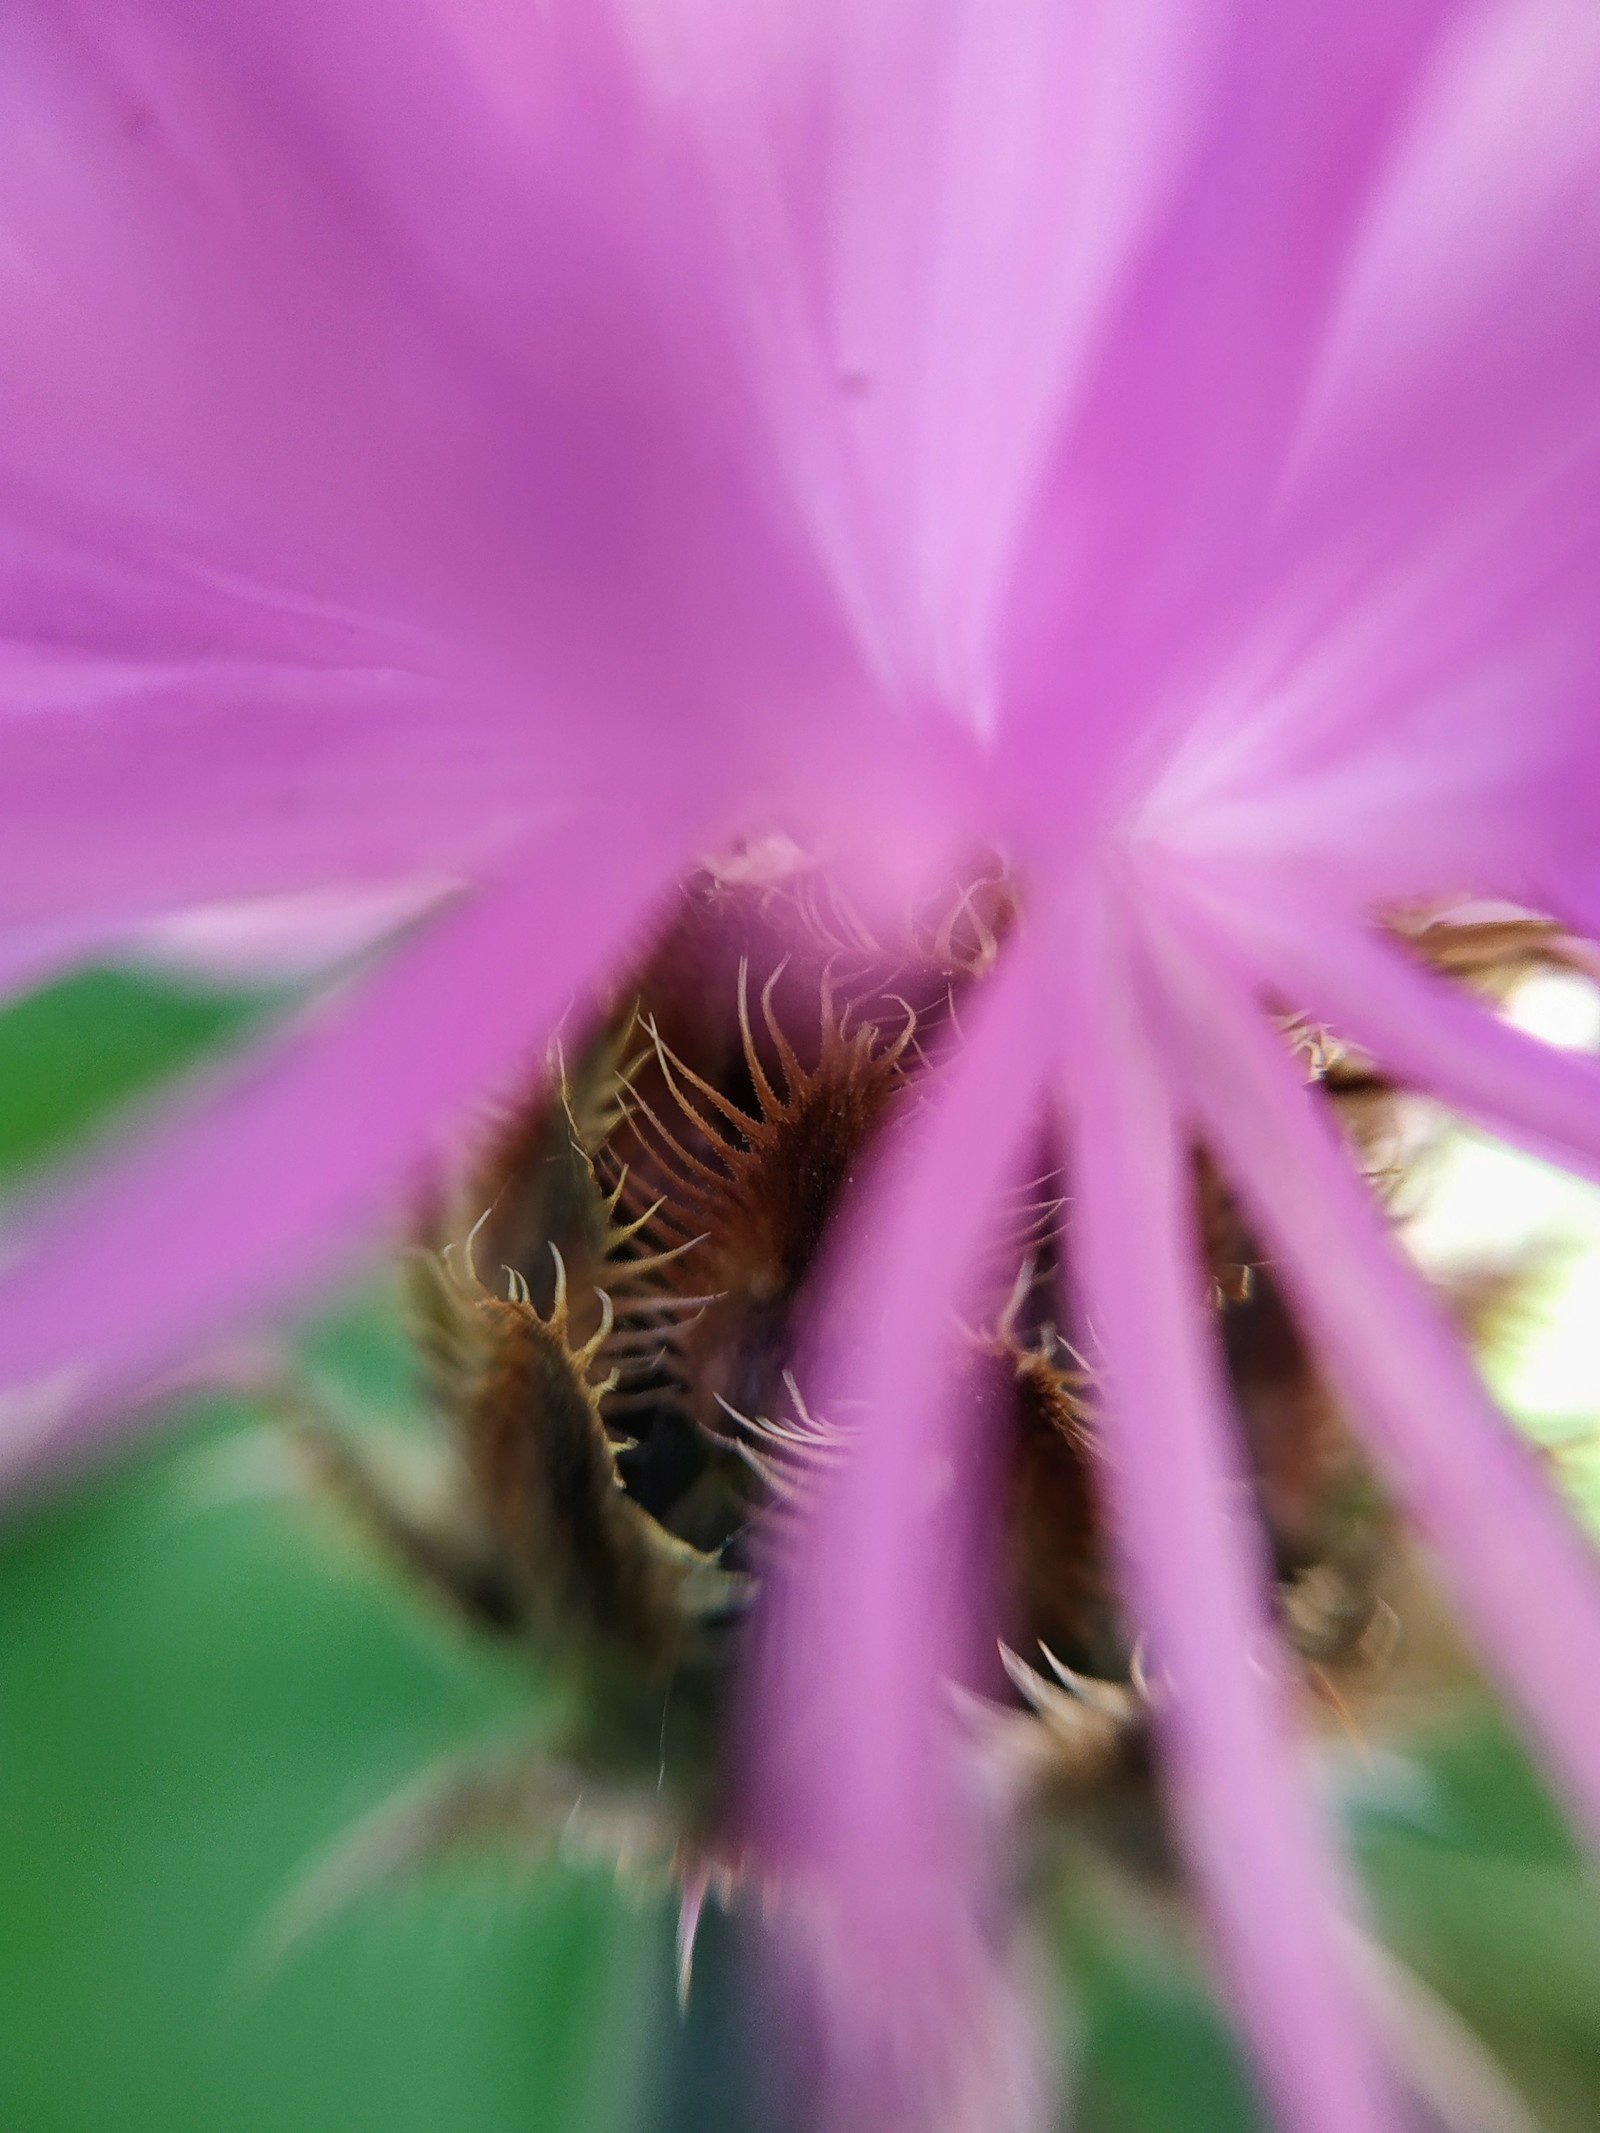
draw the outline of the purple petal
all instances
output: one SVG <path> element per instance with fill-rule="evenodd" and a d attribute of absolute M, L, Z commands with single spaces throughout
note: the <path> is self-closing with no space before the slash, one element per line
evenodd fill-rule
<path fill-rule="evenodd" d="M 1543 1481 L 1532 1453 L 1495 1411 L 1459 1341 L 1386 1230 L 1326 1115 L 1238 979 L 1231 951 L 1190 914 L 1181 939 L 1165 934 L 1159 948 L 1162 975 L 1201 1113 L 1233 1180 L 1258 1224 L 1308 1331 L 1422 1535 L 1437 1551 L 1457 1608 L 1511 1700 L 1521 1707 L 1592 1838 L 1600 1841 L 1600 1707 L 1586 1685 L 1600 1679 L 1600 1575 L 1594 1555 Z"/>
<path fill-rule="evenodd" d="M 693 131 L 739 285 L 755 370 L 797 503 L 881 682 L 914 704 L 937 702 L 978 724 L 994 713 L 993 631 L 1044 447 L 1083 378 L 1137 245 L 1169 192 L 1189 137 L 1191 103 L 1227 7 L 1182 0 L 1092 0 L 1063 9 L 1052 0 L 1015 0 L 1000 12 L 978 0 L 817 0 L 774 8 L 729 7 L 724 0 L 662 0 L 629 12 L 645 72 L 674 121 Z"/>
<path fill-rule="evenodd" d="M 685 864 L 696 824 L 686 810 L 676 826 L 641 821 L 613 842 L 588 825 L 562 831 L 508 881 L 447 915 L 360 986 L 324 1006 L 229 1077 L 211 1099 L 99 1170 L 33 1224 L 0 1277 L 0 1347 L 8 1407 L 0 1407 L 0 1461 L 10 1467 L 81 1451 L 109 1421 L 111 1404 L 203 1339 L 227 1331 L 271 1297 L 303 1293 L 382 1218 L 393 1214 L 423 1165 L 477 1099 L 519 1062 L 536 1063 L 557 1020 L 627 949 L 649 903 Z"/>
<path fill-rule="evenodd" d="M 1600 729 L 1591 713 L 1600 679 L 1600 610 L 1594 598 L 1594 558 L 1600 534 L 1600 458 L 1593 441 L 1474 499 L 1457 519 L 1399 529 L 1378 513 L 1311 557 L 1291 551 L 1248 622 L 1223 649 L 1198 662 L 1170 715 L 1170 740 L 1137 802 L 1142 834 L 1215 874 L 1224 891 L 1232 871 L 1248 899 L 1253 871 L 1272 867 L 1304 901 L 1364 913 L 1385 902 L 1438 896 L 1441 884 L 1483 884 L 1528 902 L 1593 864 L 1587 795 L 1600 775 Z"/>
<path fill-rule="evenodd" d="M 1074 1253 L 1109 1425 L 1107 1467 L 1134 1615 L 1150 1641 L 1154 1690 L 1175 1809 L 1232 1988 L 1284 2125 L 1300 2133 L 1358 2133 L 1399 2124 L 1376 2072 L 1341 1954 L 1337 1910 L 1345 1895 L 1297 1767 L 1289 1694 L 1267 1597 L 1267 1567 L 1203 1303 L 1195 1254 L 1186 1143 L 1131 991 L 1130 957 L 1084 998 L 1069 1035 Z"/>
<path fill-rule="evenodd" d="M 650 701 L 685 734 L 743 730 L 839 686 L 854 661 L 804 548 L 727 320 L 728 276 L 671 130 L 650 121 L 603 9 L 228 0 L 198 11 L 147 1 L 20 0 L 0 18 L 0 381 L 8 414 L 0 447 L 0 499 L 46 527 L 67 551 L 135 550 L 169 567 L 278 590 L 283 602 L 406 626 L 521 687 L 551 742 L 625 721 Z M 587 704 L 589 721 L 554 720 L 539 704 Z"/>
<path fill-rule="evenodd" d="M 1225 922 L 1235 938 L 1249 940 L 1253 960 L 1281 997 L 1312 1013 L 1371 1054 L 1385 1071 L 1536 1155 L 1600 1181 L 1600 1061 L 1553 1048 L 1514 1028 L 1457 988 L 1417 966 L 1389 942 L 1308 912 L 1282 885 L 1264 880 L 1247 906 L 1232 906 Z"/>
<path fill-rule="evenodd" d="M 54 925 L 20 929 L 0 937 L 0 1004 L 24 992 L 48 984 L 51 979 L 88 959 L 122 933 L 119 925 L 110 932 L 95 926 Z"/>
<path fill-rule="evenodd" d="M 1591 434 L 1596 367 L 1600 360 L 1600 274 L 1585 225 L 1600 178 L 1600 144 L 1593 118 L 1600 91 L 1600 23 L 1583 0 L 1456 9 L 1439 65 L 1413 110 L 1340 298 L 1299 445 L 1290 526 L 1302 531 L 1311 519 L 1377 534 L 1392 559 L 1422 532 L 1465 524 L 1489 497 L 1556 466 Z"/>
<path fill-rule="evenodd" d="M 1102 778 L 1133 733 L 1161 711 L 1176 663 L 1219 629 L 1269 559 L 1262 539 L 1330 311 L 1363 215 L 1450 10 L 1444 0 L 1307 0 L 1288 8 L 1269 0 L 1248 0 L 1228 11 L 1183 182 L 1131 279 L 1127 298 L 1101 349 L 1094 392 L 1057 447 L 1011 616 L 1014 745 L 1020 762 L 1069 741 L 1070 805 L 1085 808 L 1102 796 Z M 1031 785 L 1042 807 L 1056 815 L 1064 795 Z M 1096 708 L 1063 718 L 1063 690 L 1071 704 Z"/>
<path fill-rule="evenodd" d="M 418 679 L 390 672 L 254 667 L 222 658 L 164 668 L 151 662 L 19 653 L 0 659 L 6 772 L 0 787 L 0 925 L 126 930 L 146 916 L 190 903 L 338 884 L 470 877 L 550 818 L 556 793 L 551 769 Z"/>
<path fill-rule="evenodd" d="M 779 1558 L 754 1689 L 754 1810 L 765 1839 L 824 1921 L 830 2023 L 847 2090 L 878 2093 L 882 2108 L 912 2111 L 988 2042 L 972 2028 L 971 1994 L 989 1966 L 980 1928 L 977 1837 L 957 1796 L 947 1683 L 971 1673 L 972 1625 L 979 1615 L 973 1508 L 985 1493 L 986 1461 L 971 1440 L 975 1406 L 957 1365 L 955 1322 L 983 1302 L 973 1294 L 985 1248 L 984 1212 L 1007 1182 L 1034 1119 L 1038 966 L 1026 942 L 1013 947 L 972 1013 L 972 1030 L 925 1112 L 912 1119 L 872 1180 L 826 1286 L 818 1351 L 800 1374 L 809 1405 L 849 1429 L 853 1442 L 839 1477 L 820 1492 L 790 1550 Z"/>
<path fill-rule="evenodd" d="M 374 617 L 310 598 L 279 582 L 255 580 L 192 555 L 177 557 L 162 543 L 114 524 L 100 524 L 89 539 L 60 495 L 29 492 L 26 485 L 0 480 L 0 569 L 5 639 L 23 654 L 124 662 L 134 658 L 177 666 L 220 653 L 241 663 L 391 669 L 417 660 L 428 641 L 408 616 Z"/>

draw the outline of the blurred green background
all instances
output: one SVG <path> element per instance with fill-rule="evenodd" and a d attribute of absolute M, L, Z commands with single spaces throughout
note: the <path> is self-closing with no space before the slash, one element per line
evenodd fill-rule
<path fill-rule="evenodd" d="M 723 1928 L 706 1945 L 687 2024 L 673 2005 L 670 1916 L 661 1896 L 617 1890 L 607 1872 L 484 1854 L 380 1891 L 286 1952 L 270 1947 L 273 1912 L 357 1819 L 447 1755 L 526 1721 L 528 1678 L 470 1648 L 278 1481 L 256 1420 L 244 1406 L 212 1401 L 49 1499 L 12 1507 L 0 1532 L 0 2133 L 341 2133 L 370 2125 L 391 2133 L 748 2132 L 755 2116 L 750 2067 L 728 2014 L 738 1949 Z M 1430 1743 L 1415 1774 L 1377 1761 L 1346 1801 L 1351 1842 L 1390 1945 L 1480 2030 L 1554 2133 L 1587 2133 L 1600 2122 L 1600 1904 L 1547 1800 L 1505 1728 L 1485 1709 Z M 105 969 L 54 986 L 0 1015 L 0 1189 L 24 1192 L 39 1171 L 273 1012 L 274 1001 Z M 1255 2124 L 1239 2062 L 1197 1979 L 1174 1954 L 1074 1916 L 1061 1935 L 1072 1944 L 1081 2125 L 1096 2133 L 1238 2133 Z M 406 1354 L 383 1283 L 375 1280 L 306 1334 L 316 1365 L 378 1410 L 407 1402 Z"/>

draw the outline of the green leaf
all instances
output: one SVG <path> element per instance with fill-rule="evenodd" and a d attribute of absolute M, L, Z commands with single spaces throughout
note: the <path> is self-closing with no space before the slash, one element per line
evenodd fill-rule
<path fill-rule="evenodd" d="M 263 1959 L 264 1929 L 276 1905 L 359 1818 L 439 1760 L 519 1720 L 527 1706 L 519 1668 L 482 1662 L 338 1533 L 291 1498 L 227 1496 L 245 1437 L 217 1421 L 17 1525 L 0 1546 L 0 2106 L 6 2133 L 310 2133 L 371 2125 L 405 2133 L 599 2133 L 636 2123 L 642 2033 L 656 2034 L 662 1988 L 659 1932 L 642 1933 L 605 1874 L 519 1864 L 500 1856 L 429 1871 L 370 1898 L 284 1957 Z"/>
<path fill-rule="evenodd" d="M 192 987 L 116 968 L 79 971 L 0 1010 L 0 1187 L 9 1187 L 32 1171 L 66 1153 L 78 1139 L 107 1125 L 120 1110 L 246 1030 L 264 1009 L 263 995 Z"/>

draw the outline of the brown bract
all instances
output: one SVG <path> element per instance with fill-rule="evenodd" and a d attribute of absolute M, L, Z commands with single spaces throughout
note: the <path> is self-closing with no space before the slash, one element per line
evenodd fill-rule
<path fill-rule="evenodd" d="M 766 868 L 700 876 L 624 988 L 574 1025 L 486 1126 L 453 1202 L 411 1264 L 418 1338 L 457 1474 L 449 1520 L 402 1513 L 351 1447 L 302 1423 L 321 1471 L 385 1547 L 478 1628 L 523 1639 L 583 1689 L 580 1720 L 559 1745 L 563 1768 L 605 1767 L 609 1797 L 649 1796 L 652 1845 L 704 1872 L 740 1851 L 726 1799 L 728 1698 L 754 1585 L 824 1480 L 851 1456 L 850 1418 L 814 1411 L 798 1356 L 833 1228 L 884 1137 L 926 1097 L 961 1038 L 962 1000 L 991 970 L 1018 910 L 1015 886 L 991 863 L 884 945 L 821 877 Z M 1121 1594 L 1091 1329 L 1081 1323 L 1074 1289 L 1071 1184 L 1056 1156 L 1060 1121 L 1038 1119 L 1036 1176 L 1019 1182 L 990 1243 L 990 1330 L 930 1326 L 991 1448 L 992 1668 L 956 1686 L 975 1759 L 1017 1814 L 1056 1827 L 1068 1811 L 1154 1871 L 1171 1869 L 1152 1773 L 1150 1717 L 1160 1698 Z M 1273 1269 L 1207 1150 L 1193 1151 L 1196 1241 L 1284 1636 L 1323 1729 L 1358 1734 L 1388 1705 L 1415 1714 L 1417 1681 L 1459 1673 L 1459 1662 L 1400 1526 L 1307 1347 Z M 1385 1201 L 1406 1169 L 1395 1092 L 1365 1060 L 1282 1005 L 1284 1031 Z M 1411 924 L 1407 941 L 1452 979 L 1495 990 L 1507 969 L 1559 956 L 1547 929 Z"/>

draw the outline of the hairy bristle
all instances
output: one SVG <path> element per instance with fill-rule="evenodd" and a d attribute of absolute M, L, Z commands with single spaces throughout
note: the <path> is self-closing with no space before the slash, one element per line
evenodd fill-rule
<path fill-rule="evenodd" d="M 772 882 L 697 881 L 619 1005 L 552 1054 L 526 1098 L 495 1119 L 454 1221 L 430 1220 L 431 1249 L 409 1260 L 418 1336 L 435 1401 L 453 1421 L 468 1491 L 446 1520 L 397 1513 L 370 1470 L 327 1439 L 320 1464 L 380 1543 L 474 1623 L 583 1661 L 608 1759 L 625 1738 L 665 1786 L 667 1716 L 691 1743 L 673 1777 L 696 1822 L 684 1859 L 715 1856 L 714 1808 L 732 1646 L 752 1585 L 853 1450 L 849 1421 L 815 1411 L 795 1370 L 803 1312 L 836 1215 L 880 1138 L 962 1045 L 961 997 L 992 965 L 1017 917 L 1016 890 L 1001 869 L 983 871 L 884 945 L 837 890 L 805 870 Z M 993 1678 L 962 1691 L 976 1751 L 1002 1764 L 1017 1798 L 1086 1814 L 1111 1787 L 1146 1873 L 1174 1871 L 1152 1775 L 1142 1644 L 1119 1587 L 1090 1327 L 1081 1321 L 1073 1260 L 1073 1181 L 1062 1164 L 1058 1120 L 1040 1119 L 1034 1149 L 990 1223 L 987 1330 L 944 1329 L 964 1396 L 992 1410 L 999 1554 Z M 1199 1146 L 1190 1166 L 1196 1245 L 1285 1635 L 1318 1722 L 1355 1731 L 1404 1650 L 1446 1648 L 1402 1535 L 1223 1172 Z M 1280 1002 L 1280 1027 L 1374 1186 L 1392 1208 L 1410 1170 L 1395 1091 L 1362 1054 Z M 1533 921 L 1451 926 L 1425 914 L 1394 929 L 1447 979 L 1501 998 L 1530 969 L 1565 960 L 1571 944 Z M 1510 1308 L 1516 1284 L 1482 1284 L 1450 1302 L 1467 1326 Z"/>

